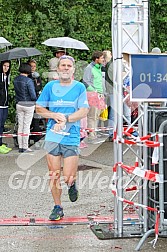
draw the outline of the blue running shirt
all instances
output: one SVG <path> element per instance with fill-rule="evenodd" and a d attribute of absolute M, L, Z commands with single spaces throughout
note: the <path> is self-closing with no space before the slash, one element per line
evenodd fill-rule
<path fill-rule="evenodd" d="M 45 86 L 36 103 L 38 105 L 47 108 L 51 111 L 57 113 L 62 113 L 66 115 L 69 115 L 75 112 L 81 108 L 87 108 L 89 107 L 87 99 L 86 90 L 85 86 L 80 82 L 74 80 L 71 85 L 65 86 L 60 85 L 60 80 L 54 80 L 49 82 Z M 80 121 L 73 122 L 71 123 L 67 122 L 65 129 L 58 133 L 53 132 L 52 130 L 56 122 L 55 120 L 49 118 L 47 125 L 47 129 L 45 139 L 45 141 L 49 141 L 59 143 L 66 145 L 70 145 L 79 146 L 80 142 Z"/>

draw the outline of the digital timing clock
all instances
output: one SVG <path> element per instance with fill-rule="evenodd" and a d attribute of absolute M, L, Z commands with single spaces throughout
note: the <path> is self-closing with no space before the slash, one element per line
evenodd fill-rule
<path fill-rule="evenodd" d="M 130 92 L 130 96 L 132 101 L 147 101 L 145 102 L 154 101 L 163 101 L 167 100 L 167 54 L 134 54 L 130 55 L 130 64 L 131 68 L 130 73 L 130 85 L 131 89 Z"/>

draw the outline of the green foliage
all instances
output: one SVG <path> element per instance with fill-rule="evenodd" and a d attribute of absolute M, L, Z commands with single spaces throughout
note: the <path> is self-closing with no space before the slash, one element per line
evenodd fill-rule
<path fill-rule="evenodd" d="M 70 0 L 66 1 L 62 0 L 31 0 L 27 1 L 23 0 L 15 0 L 5 1 L 0 0 L 0 36 L 2 36 L 9 40 L 13 45 L 13 47 L 35 47 L 43 52 L 42 56 L 35 57 L 38 63 L 38 70 L 41 74 L 46 71 L 48 71 L 48 61 L 53 55 L 53 49 L 40 44 L 47 39 L 53 37 L 67 36 L 75 38 L 85 42 L 90 49 L 90 51 L 69 50 L 69 53 L 73 55 L 76 60 L 90 61 L 92 52 L 95 50 L 111 49 L 112 44 L 111 39 L 111 20 L 112 0 Z M 167 28 L 167 4 L 166 0 L 150 0 L 151 22 L 150 21 L 151 33 L 151 47 L 158 46 L 163 51 L 167 50 L 167 42 L 166 38 Z M 11 80 L 10 91 L 10 118 L 13 122 L 15 106 L 14 105 L 14 95 L 13 86 Z M 18 64 L 13 59 L 12 64 L 12 80 L 17 74 Z M 77 73 L 77 77 L 80 78 L 81 72 Z"/>
<path fill-rule="evenodd" d="M 160 48 L 162 52 L 167 51 L 167 41 L 166 37 L 167 31 L 167 1 L 165 0 L 150 0 L 150 21 L 151 39 L 151 48 L 155 47 L 155 46 Z"/>

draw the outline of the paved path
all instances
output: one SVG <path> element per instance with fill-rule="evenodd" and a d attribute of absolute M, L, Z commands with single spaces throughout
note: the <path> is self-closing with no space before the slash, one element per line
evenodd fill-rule
<path fill-rule="evenodd" d="M 50 192 L 48 192 L 47 167 L 44 150 L 37 150 L 30 154 L 23 154 L 19 155 L 18 150 L 15 149 L 7 155 L 0 155 L 0 168 L 1 174 L 0 185 L 1 197 L 0 218 L 10 218 L 14 216 L 22 218 L 36 217 L 41 218 L 47 218 L 53 206 L 53 202 Z M 130 252 L 134 250 L 140 240 L 136 238 L 124 239 L 98 240 L 90 229 L 89 225 L 71 225 L 47 226 L 37 227 L 33 226 L 27 227 L 4 227 L 0 227 L 1 234 L 0 237 L 0 252 L 4 251 L 31 252 L 55 252 L 85 252 L 117 251 Z M 87 148 L 82 150 L 81 155 L 77 181 L 80 193 L 80 196 L 77 202 L 73 203 L 69 201 L 66 187 L 63 183 L 63 195 L 62 199 L 64 211 L 66 217 L 72 217 L 92 215 L 109 216 L 113 215 L 113 196 L 110 187 L 112 172 L 111 168 L 113 164 L 113 143 L 106 142 L 98 145 L 92 145 Z M 155 251 L 166 251 L 167 239 L 159 239 Z M 154 238 L 150 237 L 144 244 L 142 251 L 152 252 L 152 246 L 147 242 Z M 127 163 L 134 161 L 134 155 L 128 155 L 127 159 Z"/>

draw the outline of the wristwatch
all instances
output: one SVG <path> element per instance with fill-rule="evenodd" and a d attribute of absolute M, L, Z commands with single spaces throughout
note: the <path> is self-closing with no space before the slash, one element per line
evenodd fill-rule
<path fill-rule="evenodd" d="M 70 115 L 65 115 L 66 121 L 67 122 L 68 122 L 69 116 Z"/>

